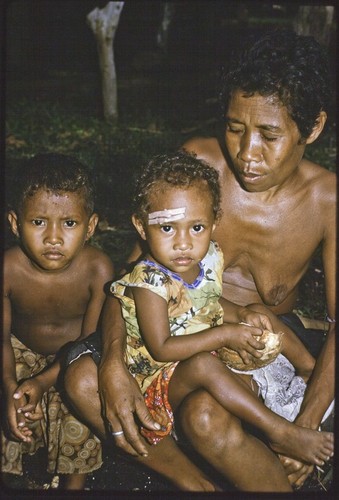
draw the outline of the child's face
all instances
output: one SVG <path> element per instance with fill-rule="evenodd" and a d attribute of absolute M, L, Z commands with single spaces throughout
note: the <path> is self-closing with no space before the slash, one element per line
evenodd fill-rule
<path fill-rule="evenodd" d="M 192 186 L 185 190 L 165 184 L 164 190 L 150 195 L 150 213 L 160 211 L 181 208 L 185 208 L 185 214 L 183 218 L 170 222 L 150 225 L 146 223 L 142 224 L 140 220 L 134 217 L 133 221 L 141 237 L 147 241 L 150 255 L 153 260 L 179 275 L 187 282 L 195 278 L 199 268 L 198 264 L 204 257 L 208 250 L 212 232 L 215 226 L 215 218 L 213 212 L 211 194 L 204 185 Z"/>
<path fill-rule="evenodd" d="M 53 272 L 66 270 L 81 249 L 94 232 L 98 219 L 95 213 L 90 218 L 86 211 L 83 200 L 80 194 L 75 192 L 64 192 L 57 194 L 40 188 L 32 197 L 28 197 L 24 203 L 22 210 L 19 215 L 13 212 L 9 213 L 9 220 L 13 233 L 20 238 L 21 244 L 26 254 L 34 266 L 40 270 Z"/>

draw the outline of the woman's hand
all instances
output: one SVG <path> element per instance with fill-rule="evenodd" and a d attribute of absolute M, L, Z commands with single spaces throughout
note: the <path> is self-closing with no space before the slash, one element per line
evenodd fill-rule
<path fill-rule="evenodd" d="M 138 384 L 123 364 L 117 362 L 109 365 L 107 363 L 103 364 L 99 367 L 99 393 L 101 401 L 104 418 L 106 420 L 108 431 L 112 434 L 123 430 L 123 434 L 114 436 L 117 445 L 126 452 L 134 456 L 148 456 L 148 451 L 145 442 L 139 432 L 140 425 L 152 430 L 160 430 L 160 425 L 153 420 L 146 406 Z"/>

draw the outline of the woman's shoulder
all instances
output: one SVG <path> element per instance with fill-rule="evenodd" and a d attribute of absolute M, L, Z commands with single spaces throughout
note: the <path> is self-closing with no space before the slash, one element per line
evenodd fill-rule
<path fill-rule="evenodd" d="M 216 137 L 195 137 L 188 140 L 183 144 L 182 149 L 192 153 L 196 154 L 198 158 L 202 159 L 218 170 L 220 168 L 225 165 L 225 158 L 221 149 L 218 141 Z"/>

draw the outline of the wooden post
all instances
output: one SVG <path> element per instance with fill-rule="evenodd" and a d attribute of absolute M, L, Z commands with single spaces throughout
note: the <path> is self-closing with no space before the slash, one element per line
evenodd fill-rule
<path fill-rule="evenodd" d="M 87 21 L 95 36 L 97 43 L 99 62 L 102 80 L 102 88 L 103 108 L 104 116 L 107 121 L 116 121 L 118 117 L 117 96 L 117 79 L 114 59 L 113 42 L 116 30 L 118 26 L 120 16 L 124 3 L 121 1 L 111 1 L 102 9 L 96 8 L 87 15 Z"/>
<path fill-rule="evenodd" d="M 334 30 L 336 21 L 335 16 L 334 6 L 317 5 L 319 6 L 311 5 L 300 6 L 298 10 L 297 16 L 294 22 L 294 27 L 297 34 L 309 36 L 311 35 L 321 44 L 325 47 L 329 47 L 331 37 Z"/>

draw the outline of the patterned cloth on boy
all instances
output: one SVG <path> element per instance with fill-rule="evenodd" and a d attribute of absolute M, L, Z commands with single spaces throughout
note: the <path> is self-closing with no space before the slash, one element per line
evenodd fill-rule
<path fill-rule="evenodd" d="M 102 464 L 101 444 L 98 438 L 83 424 L 77 420 L 68 410 L 56 389 L 52 386 L 43 396 L 41 404 L 44 416 L 41 420 L 29 425 L 33 432 L 30 443 L 18 442 L 7 439 L 2 431 L 2 472 L 22 475 L 22 454 L 26 453 L 33 455 L 40 447 L 48 447 L 48 461 L 47 472 L 54 474 L 87 473 L 98 469 Z M 54 361 L 54 355 L 46 356 L 33 352 L 12 335 L 11 340 L 15 357 L 17 380 L 25 379 L 37 374 Z"/>
<path fill-rule="evenodd" d="M 160 265 L 150 261 L 144 260 L 138 263 L 131 272 L 111 285 L 111 292 L 121 300 L 122 310 L 127 329 L 127 345 L 125 358 L 129 371 L 136 379 L 144 395 L 146 403 L 156 420 L 160 422 L 167 430 L 161 431 L 149 431 L 142 428 L 142 432 L 153 445 L 172 431 L 173 423 L 173 413 L 168 401 L 168 384 L 177 362 L 159 362 L 154 360 L 146 348 L 140 333 L 137 320 L 134 301 L 124 294 L 126 287 L 140 287 L 148 289 L 166 300 L 168 307 L 168 313 L 171 336 L 193 334 L 223 323 L 223 311 L 221 306 L 218 302 L 222 291 L 223 254 L 215 242 L 211 242 L 207 253 L 200 264 L 200 272 L 196 280 L 191 284 L 185 283 L 179 276 Z"/>

